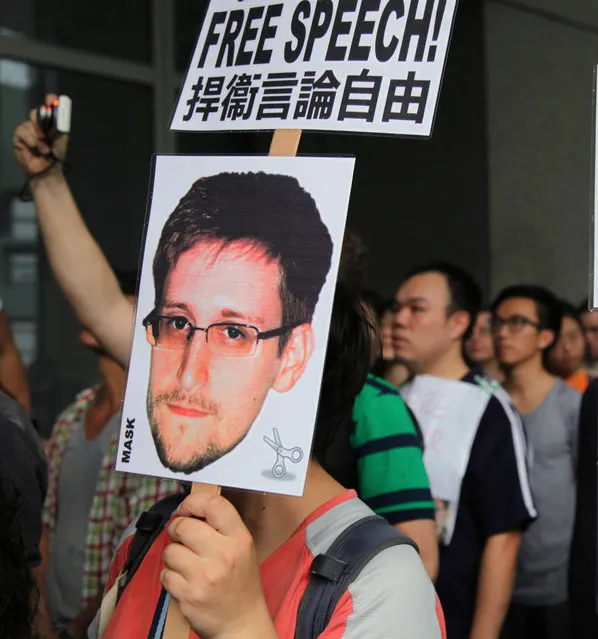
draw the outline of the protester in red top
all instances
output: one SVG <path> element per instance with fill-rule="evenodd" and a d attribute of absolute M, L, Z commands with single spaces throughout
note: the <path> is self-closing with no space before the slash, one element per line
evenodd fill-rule
<path fill-rule="evenodd" d="M 341 288 L 336 294 L 315 442 L 304 494 L 300 499 L 286 496 L 227 490 L 225 495 L 193 494 L 183 502 L 167 528 L 158 536 L 122 595 L 103 639 L 161 637 L 170 596 L 176 599 L 192 628 L 189 638 L 294 638 L 298 609 L 310 577 L 310 567 L 315 556 L 326 551 L 334 540 L 353 523 L 373 513 L 366 505 L 332 479 L 317 460 L 325 458 L 325 452 L 336 437 L 345 435 L 342 425 L 350 414 L 353 400 L 363 384 L 368 364 L 368 337 L 366 321 L 358 301 Z M 445 636 L 442 614 L 432 585 L 416 552 L 408 545 L 388 547 L 371 560 L 341 598 L 321 639 L 340 639 L 410 637 L 421 639 L 439 639 Z M 126 564 L 133 533 L 133 526 L 118 551 L 111 570 L 109 589 Z M 93 627 L 90 636 L 97 636 Z"/>

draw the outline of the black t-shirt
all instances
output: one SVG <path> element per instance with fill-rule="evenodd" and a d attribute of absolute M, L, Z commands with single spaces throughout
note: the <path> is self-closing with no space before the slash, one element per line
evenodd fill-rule
<path fill-rule="evenodd" d="M 436 585 L 447 623 L 447 636 L 451 639 L 469 639 L 476 605 L 478 580 L 484 548 L 489 537 L 512 530 L 525 529 L 536 515 L 528 482 L 526 446 L 522 423 L 502 387 L 491 390 L 491 382 L 473 369 L 462 381 L 489 387 L 489 400 L 480 420 L 471 450 L 468 464 L 462 484 L 455 527 L 450 544 L 440 548 L 439 574 Z"/>
<path fill-rule="evenodd" d="M 570 581 L 569 594 L 571 609 L 571 618 L 573 622 L 573 636 L 577 639 L 595 639 L 598 635 L 598 601 L 597 574 L 598 550 L 597 511 L 598 507 L 597 466 L 598 432 L 598 380 L 593 380 L 588 387 L 582 400 L 579 425 L 578 446 L 577 499 L 576 514 L 570 559 Z"/>
<path fill-rule="evenodd" d="M 22 407 L 0 390 L 0 477 L 4 480 L 12 483 L 21 502 L 19 513 L 19 522 L 29 564 L 35 566 L 41 562 L 40 545 L 42 526 L 41 515 L 47 489 L 47 467 L 41 443 L 33 425 Z"/>

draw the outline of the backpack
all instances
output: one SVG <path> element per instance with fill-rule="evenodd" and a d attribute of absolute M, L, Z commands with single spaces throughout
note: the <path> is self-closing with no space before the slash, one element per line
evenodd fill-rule
<path fill-rule="evenodd" d="M 381 517 L 372 514 L 355 522 L 341 533 L 330 546 L 325 554 L 320 554 L 314 558 L 310 567 L 311 577 L 298 609 L 295 639 L 313 639 L 319 636 L 326 628 L 339 601 L 348 588 L 359 575 L 365 566 L 379 553 L 388 548 L 398 545 L 409 545 L 418 551 L 417 545 L 412 540 L 398 532 Z M 186 494 L 175 494 L 156 503 L 139 517 L 124 569 L 125 575 L 117 596 L 119 599 L 136 572 L 152 544 L 165 527 L 179 503 L 185 498 Z"/>

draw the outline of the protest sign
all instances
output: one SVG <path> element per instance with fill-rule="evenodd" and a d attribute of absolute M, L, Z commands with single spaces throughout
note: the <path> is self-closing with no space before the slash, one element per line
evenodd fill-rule
<path fill-rule="evenodd" d="M 310 455 L 337 272 L 348 205 L 354 162 L 349 158 L 158 156 L 154 163 L 133 346 L 125 396 L 117 470 L 280 494 L 301 495 Z"/>
<path fill-rule="evenodd" d="M 424 460 L 436 509 L 436 520 L 438 537 L 440 545 L 448 545 L 452 539 L 458 511 L 462 482 L 466 472 L 471 450 L 481 416 L 486 408 L 489 397 L 488 393 L 476 385 L 456 380 L 447 380 L 428 375 L 418 375 L 401 388 L 401 395 L 415 414 L 425 439 Z"/>
<path fill-rule="evenodd" d="M 284 0 L 218 0 L 210 3 L 171 123 L 173 130 L 195 131 L 283 129 L 325 130 L 419 136 L 431 135 L 457 0 Z"/>

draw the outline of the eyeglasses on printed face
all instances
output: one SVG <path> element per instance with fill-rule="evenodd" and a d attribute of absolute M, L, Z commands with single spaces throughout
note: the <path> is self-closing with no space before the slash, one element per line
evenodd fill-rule
<path fill-rule="evenodd" d="M 296 328 L 299 324 L 284 326 L 263 332 L 251 325 L 227 322 L 214 323 L 205 328 L 193 326 L 184 316 L 164 316 L 151 313 L 143 320 L 143 324 L 146 329 L 146 338 L 151 346 L 166 350 L 183 350 L 191 343 L 196 332 L 201 332 L 205 334 L 205 339 L 212 353 L 219 356 L 235 358 L 244 357 L 250 357 L 254 355 L 259 341 L 279 337 Z"/>
<path fill-rule="evenodd" d="M 510 333 L 519 333 L 527 326 L 531 326 L 539 330 L 541 328 L 540 324 L 529 319 L 521 315 L 512 315 L 506 318 L 502 318 L 496 315 L 492 319 L 492 330 L 496 335 L 504 325 Z"/>

